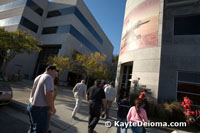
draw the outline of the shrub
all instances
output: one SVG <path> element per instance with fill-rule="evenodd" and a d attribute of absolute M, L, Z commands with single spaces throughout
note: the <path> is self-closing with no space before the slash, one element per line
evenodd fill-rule
<path fill-rule="evenodd" d="M 185 118 L 184 111 L 181 107 L 179 103 L 174 101 L 174 102 L 169 103 L 165 103 L 164 106 L 165 109 L 167 114 L 168 114 L 168 121 L 173 122 L 171 121 L 175 122 L 179 122 L 186 121 Z"/>
<path fill-rule="evenodd" d="M 156 103 L 151 100 L 148 100 L 149 106 L 148 117 L 152 117 L 155 118 L 160 121 L 170 122 L 174 121 L 175 122 L 180 122 L 185 121 L 185 117 L 183 111 L 183 110 L 180 106 L 178 102 L 174 102 L 161 104 Z"/>

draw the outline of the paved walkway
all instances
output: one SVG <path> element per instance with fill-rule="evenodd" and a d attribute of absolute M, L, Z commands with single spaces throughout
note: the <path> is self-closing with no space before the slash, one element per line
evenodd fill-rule
<path fill-rule="evenodd" d="M 87 101 L 84 100 L 79 112 L 77 115 L 78 119 L 72 119 L 71 116 L 72 111 L 75 104 L 75 103 L 71 89 L 73 88 L 69 88 L 59 87 L 58 90 L 58 94 L 56 98 L 55 105 L 57 112 L 51 119 L 51 128 L 53 133 L 65 133 L 67 132 L 72 133 L 70 132 L 77 133 L 87 133 L 88 119 L 88 106 Z M 22 82 L 11 83 L 13 90 L 14 95 L 13 99 L 17 106 L 21 105 L 20 107 L 25 110 L 25 108 L 28 103 L 28 99 L 30 94 L 32 83 L 32 81 L 28 81 L 26 80 Z M 101 119 L 95 129 L 96 133 L 115 133 L 116 131 L 116 127 L 113 127 L 109 128 L 105 127 L 105 121 L 107 120 Z M 117 119 L 116 118 L 116 105 L 113 105 L 112 109 L 110 113 L 112 118 L 108 120 L 112 122 Z M 157 129 L 155 128 L 149 128 L 148 127 L 147 132 L 152 133 L 164 133 L 167 131 Z M 28 122 L 28 116 L 27 118 L 23 120 Z"/>

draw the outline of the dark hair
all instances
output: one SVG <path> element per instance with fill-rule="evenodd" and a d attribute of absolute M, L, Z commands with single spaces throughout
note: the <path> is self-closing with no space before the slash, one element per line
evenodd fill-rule
<path fill-rule="evenodd" d="M 115 84 L 112 82 L 108 83 L 113 86 Z"/>
<path fill-rule="evenodd" d="M 147 90 L 145 89 L 141 92 L 147 92 Z"/>
<path fill-rule="evenodd" d="M 51 66 L 47 66 L 45 70 L 47 71 L 52 70 L 56 70 L 57 72 L 56 66 L 50 65 Z"/>
<path fill-rule="evenodd" d="M 140 112 L 140 108 L 142 105 L 142 101 L 140 99 L 136 99 L 135 102 L 135 108 L 137 113 L 139 114 Z"/>
<path fill-rule="evenodd" d="M 97 86 L 101 85 L 100 84 L 100 79 L 99 81 L 98 79 L 94 81 L 94 85 Z"/>

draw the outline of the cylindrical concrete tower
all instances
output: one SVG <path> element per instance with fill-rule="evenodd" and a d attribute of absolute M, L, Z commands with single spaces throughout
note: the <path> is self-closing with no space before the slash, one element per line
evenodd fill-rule
<path fill-rule="evenodd" d="M 163 0 L 127 0 L 122 34 L 120 50 L 118 66 L 117 72 L 116 83 L 116 88 L 118 88 L 118 92 L 128 92 L 133 86 L 133 81 L 140 78 L 139 83 L 140 85 L 144 85 L 147 89 L 151 89 L 152 95 L 155 99 L 158 97 L 159 71 L 160 69 L 161 42 L 162 23 L 163 15 Z"/>

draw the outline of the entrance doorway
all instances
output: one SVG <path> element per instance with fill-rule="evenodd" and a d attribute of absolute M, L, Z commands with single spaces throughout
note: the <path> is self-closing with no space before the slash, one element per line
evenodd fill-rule
<path fill-rule="evenodd" d="M 49 65 L 47 64 L 48 62 L 48 58 L 50 57 L 57 56 L 58 53 L 60 48 L 61 48 L 61 45 L 45 45 L 41 46 L 42 50 L 40 51 L 36 67 L 35 68 L 34 77 L 32 78 L 34 78 L 38 75 L 42 74 L 45 70 L 45 68 Z"/>
<path fill-rule="evenodd" d="M 122 70 L 121 77 L 120 91 L 119 94 L 120 92 L 120 97 L 124 97 L 122 96 L 127 95 L 128 97 L 131 86 L 132 72 L 133 66 L 133 62 L 127 62 L 129 63 L 122 64 L 121 67 Z"/>

